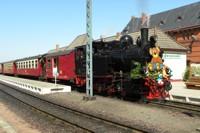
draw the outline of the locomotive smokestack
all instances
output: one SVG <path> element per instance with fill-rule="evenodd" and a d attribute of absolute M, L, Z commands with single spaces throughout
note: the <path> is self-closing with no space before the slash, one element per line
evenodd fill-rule
<path fill-rule="evenodd" d="M 144 13 L 142 13 L 141 20 L 141 41 L 142 45 L 146 45 L 148 42 L 148 31 L 149 21 L 149 17 Z"/>
<path fill-rule="evenodd" d="M 148 28 L 141 28 L 141 42 L 143 46 L 147 44 L 148 42 Z"/>

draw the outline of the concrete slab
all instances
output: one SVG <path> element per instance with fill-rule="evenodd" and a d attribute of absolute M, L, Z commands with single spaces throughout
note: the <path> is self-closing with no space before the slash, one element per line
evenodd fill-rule
<path fill-rule="evenodd" d="M 56 84 L 58 85 L 56 85 L 52 83 L 45 82 L 33 80 L 20 78 L 8 76 L 2 75 L 0 75 L 0 81 L 5 82 L 3 83 L 11 84 L 24 89 L 37 93 L 42 94 L 47 94 L 59 92 L 71 92 L 71 86 L 61 85 Z"/>
<path fill-rule="evenodd" d="M 186 102 L 200 104 L 200 90 L 188 89 L 187 88 L 184 82 L 182 81 L 178 81 L 180 82 L 172 82 L 172 90 L 168 93 L 170 93 L 170 100 L 174 100 L 184 102 Z"/>

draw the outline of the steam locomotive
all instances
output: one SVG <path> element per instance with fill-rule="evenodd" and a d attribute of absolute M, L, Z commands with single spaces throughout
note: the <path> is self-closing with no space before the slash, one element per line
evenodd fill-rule
<path fill-rule="evenodd" d="M 143 98 L 150 99 L 157 99 L 164 98 L 168 96 L 168 92 L 171 88 L 171 84 L 169 80 L 171 75 L 171 71 L 168 67 L 163 65 L 163 60 L 160 60 L 152 62 L 152 60 L 156 58 L 161 59 L 163 53 L 159 48 L 155 46 L 156 42 L 156 36 L 151 36 L 149 40 L 148 35 L 148 28 L 141 28 L 141 39 L 139 36 L 135 44 L 133 41 L 132 37 L 128 35 L 122 36 L 119 41 L 115 41 L 105 42 L 101 40 L 93 42 L 93 61 L 94 89 L 99 93 L 105 93 L 109 95 L 117 95 L 121 97 L 131 97 L 135 99 L 139 99 Z M 76 72 L 78 80 L 82 81 L 85 79 L 86 71 L 86 54 L 86 46 L 76 47 Z M 154 69 L 150 68 L 152 64 L 155 68 Z M 152 49 L 154 53 L 150 54 Z M 156 54 L 157 57 L 153 57 Z M 82 85 L 86 84 L 84 82 Z"/>
<path fill-rule="evenodd" d="M 162 56 L 162 52 L 159 47 L 156 47 L 156 37 L 152 36 L 148 39 L 148 28 L 141 28 L 141 37 L 138 38 L 135 44 L 132 37 L 128 35 L 124 35 L 118 40 L 111 41 L 107 42 L 101 39 L 93 42 L 93 86 L 94 92 L 107 95 L 111 95 L 123 97 L 131 97 L 137 99 L 145 98 L 148 99 L 157 99 L 164 98 L 168 96 L 168 92 L 171 88 L 170 78 L 171 74 L 171 70 L 163 64 Z M 0 73 L 18 76 L 39 78 L 41 79 L 50 80 L 54 79 L 53 72 L 53 68 L 58 68 L 58 75 L 57 79 L 61 81 L 72 84 L 80 88 L 84 89 L 86 84 L 86 46 L 84 45 L 72 49 L 52 53 L 48 53 L 41 55 L 25 58 L 3 63 L 0 64 Z"/>

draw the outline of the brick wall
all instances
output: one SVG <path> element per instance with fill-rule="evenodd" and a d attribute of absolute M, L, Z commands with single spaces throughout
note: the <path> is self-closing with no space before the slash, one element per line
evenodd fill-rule
<path fill-rule="evenodd" d="M 200 27 L 196 28 L 193 29 L 191 28 L 185 29 L 180 29 L 176 31 L 168 31 L 167 33 L 179 43 L 184 46 L 188 48 L 189 52 L 188 50 L 187 57 L 187 61 L 191 62 L 192 63 L 200 63 Z"/>

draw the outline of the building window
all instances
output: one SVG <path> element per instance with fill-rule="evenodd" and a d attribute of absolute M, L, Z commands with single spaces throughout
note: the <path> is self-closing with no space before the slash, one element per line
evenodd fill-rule
<path fill-rule="evenodd" d="M 161 20 L 159 25 L 164 25 L 165 22 L 162 20 Z"/>
<path fill-rule="evenodd" d="M 181 21 L 183 19 L 182 16 L 178 16 L 177 19 L 177 21 Z"/>

